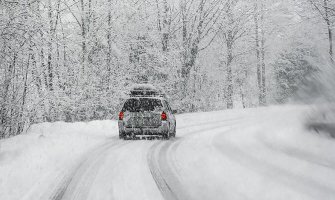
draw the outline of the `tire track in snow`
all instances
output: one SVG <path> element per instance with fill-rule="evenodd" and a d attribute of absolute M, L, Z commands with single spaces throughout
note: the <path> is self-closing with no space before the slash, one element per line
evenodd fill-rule
<path fill-rule="evenodd" d="M 158 142 L 153 145 L 149 150 L 147 158 L 150 171 L 154 180 L 164 199 L 169 200 L 185 200 L 190 199 L 188 195 L 183 188 L 182 184 L 171 168 L 167 158 L 167 151 L 170 146 L 175 142 L 173 141 L 161 141 L 163 142 Z"/>
<path fill-rule="evenodd" d="M 94 178 L 98 172 L 99 165 L 95 164 L 99 162 L 106 156 L 106 151 L 119 148 L 130 143 L 128 142 L 124 142 L 120 143 L 120 141 L 116 140 L 114 142 L 105 144 L 99 147 L 94 150 L 83 160 L 76 166 L 71 170 L 69 174 L 64 176 L 56 189 L 53 190 L 52 195 L 47 199 L 56 200 L 66 199 L 70 197 L 72 199 L 79 199 L 81 200 L 86 198 Z M 90 180 L 81 180 L 85 174 L 91 178 Z M 79 188 L 77 188 L 77 184 L 81 183 Z M 76 179 L 77 182 L 75 183 L 72 182 Z M 70 191 L 69 189 L 70 185 L 72 187 Z"/>
<path fill-rule="evenodd" d="M 227 119 L 229 120 L 216 121 L 207 123 L 203 123 L 189 126 L 184 126 L 176 130 L 187 129 L 185 128 L 191 127 L 191 128 L 200 126 L 203 127 L 195 131 L 191 131 L 182 137 L 177 137 L 168 141 L 160 141 L 151 146 L 148 152 L 147 159 L 149 168 L 153 178 L 164 199 L 169 200 L 184 200 L 193 199 L 184 186 L 181 180 L 180 175 L 178 172 L 178 163 L 174 163 L 177 159 L 172 155 L 176 153 L 178 148 L 186 138 L 202 132 L 216 129 L 221 128 L 227 125 L 226 122 L 235 122 L 228 125 L 232 125 L 236 124 L 236 119 Z M 169 159 L 170 154 L 171 158 Z"/>
<path fill-rule="evenodd" d="M 42 199 L 60 200 L 63 199 L 86 199 L 93 181 L 99 170 L 99 165 L 95 164 L 102 161 L 106 151 L 113 149 L 117 149 L 131 142 L 132 141 L 126 141 L 126 143 L 121 143 L 118 139 L 109 143 L 105 144 L 97 148 L 87 155 L 88 156 L 77 165 L 68 173 L 60 177 L 59 181 L 55 185 L 50 196 L 50 191 L 47 199 L 45 194 L 43 198 L 39 198 Z M 175 188 L 182 188 L 182 184 L 177 177 L 171 170 L 178 163 L 172 163 L 169 166 L 167 155 L 168 157 L 168 149 L 173 146 L 174 150 L 179 146 L 183 137 L 176 140 L 164 141 L 160 141 L 152 146 L 149 151 L 148 160 L 150 171 L 156 183 L 163 195 L 165 199 L 191 199 L 185 194 L 185 191 Z M 180 127 L 178 130 L 200 126 L 208 128 L 202 128 L 195 131 L 190 131 L 191 135 L 205 131 L 218 128 L 228 121 L 234 121 L 238 119 L 227 119 L 229 120 L 216 121 L 188 126 Z M 88 179 L 83 180 L 86 176 Z"/>

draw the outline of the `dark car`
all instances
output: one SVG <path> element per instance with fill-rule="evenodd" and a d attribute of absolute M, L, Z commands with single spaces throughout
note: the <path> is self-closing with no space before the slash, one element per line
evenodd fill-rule
<path fill-rule="evenodd" d="M 119 119 L 118 123 L 119 129 L 119 135 L 120 139 L 132 139 L 138 137 L 144 137 L 159 136 L 165 139 L 169 139 L 171 137 L 175 137 L 176 131 L 176 120 L 173 114 L 175 113 L 171 108 L 167 100 L 163 94 L 158 90 L 149 85 L 140 85 L 133 88 L 130 93 L 130 97 L 125 101 L 121 110 L 119 114 Z"/>

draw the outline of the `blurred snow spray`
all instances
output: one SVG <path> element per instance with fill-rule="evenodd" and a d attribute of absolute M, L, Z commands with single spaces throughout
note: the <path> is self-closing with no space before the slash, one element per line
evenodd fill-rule
<path fill-rule="evenodd" d="M 311 111 L 310 111 L 306 121 L 306 127 L 310 130 L 314 131 L 318 133 L 324 133 L 331 136 L 335 138 L 335 65 L 334 61 L 329 59 L 324 60 L 330 60 L 325 63 L 318 65 L 318 71 L 312 75 L 309 79 L 308 83 L 304 85 L 300 93 L 300 100 L 311 105 Z"/>

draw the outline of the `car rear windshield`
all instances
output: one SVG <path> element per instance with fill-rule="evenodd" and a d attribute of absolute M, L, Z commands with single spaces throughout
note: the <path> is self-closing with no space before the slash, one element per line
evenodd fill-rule
<path fill-rule="evenodd" d="M 162 104 L 160 100 L 158 99 L 142 98 L 138 98 L 140 99 L 128 99 L 125 103 L 123 107 L 122 111 L 136 112 L 145 111 L 153 111 L 162 108 Z"/>

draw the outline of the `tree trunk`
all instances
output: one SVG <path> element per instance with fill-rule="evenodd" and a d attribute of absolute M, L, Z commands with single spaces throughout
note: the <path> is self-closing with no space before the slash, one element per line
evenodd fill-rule
<path fill-rule="evenodd" d="M 186 2 L 183 0 L 182 4 L 181 2 L 182 28 L 182 43 L 183 47 L 182 56 L 181 77 L 182 81 L 181 79 L 181 99 L 182 99 L 186 98 L 187 92 L 187 86 L 188 78 L 189 78 L 186 70 L 188 67 L 188 60 L 187 62 L 188 54 L 188 41 L 187 37 L 188 33 L 187 28 L 187 16 L 186 11 L 187 13 L 186 6 Z"/>
<path fill-rule="evenodd" d="M 243 90 L 243 86 L 244 85 L 240 84 L 240 91 L 241 95 L 242 107 L 245 108 L 246 108 L 245 95 Z"/>
<path fill-rule="evenodd" d="M 262 79 L 261 88 L 261 99 L 260 104 L 264 106 L 265 104 L 266 106 L 266 76 L 265 55 L 265 38 L 264 15 L 264 4 L 262 1 L 261 10 L 261 67 L 261 75 Z"/>
<path fill-rule="evenodd" d="M 164 0 L 164 9 L 163 13 L 164 15 L 162 31 L 163 31 L 162 36 L 162 49 L 164 52 L 168 51 L 169 39 L 169 30 L 170 22 L 168 18 L 169 8 L 167 1 L 168 0 Z"/>
<path fill-rule="evenodd" d="M 203 12 L 204 8 L 205 0 L 202 0 L 199 5 L 198 13 L 199 20 L 195 27 L 197 28 L 195 30 L 196 32 L 192 34 L 197 34 L 196 35 L 194 39 L 190 33 L 191 36 L 188 35 L 187 24 L 188 22 L 186 14 L 186 2 L 184 1 L 181 8 L 182 16 L 182 27 L 183 49 L 183 60 L 181 72 L 182 82 L 182 98 L 185 98 L 188 90 L 187 86 L 189 79 L 191 70 L 194 66 L 199 52 L 199 44 L 201 39 L 203 28 L 204 19 Z"/>
<path fill-rule="evenodd" d="M 263 94 L 262 96 L 263 91 L 262 86 L 262 68 L 261 60 L 260 41 L 259 37 L 260 38 L 259 34 L 260 30 L 259 25 L 259 12 L 258 3 L 257 0 L 254 4 L 254 14 L 255 32 L 255 46 L 256 54 L 257 70 L 257 74 L 258 92 L 259 104 L 262 105 L 263 99 Z"/>
<path fill-rule="evenodd" d="M 1 134 L 1 137 L 5 137 L 7 133 L 6 131 L 6 127 L 8 122 L 8 114 L 10 106 L 9 105 L 10 99 L 9 101 L 10 95 L 10 87 L 12 83 L 12 79 L 14 78 L 14 71 L 16 60 L 16 53 L 14 53 L 13 63 L 9 64 L 8 68 L 9 69 L 5 71 L 5 76 L 4 87 L 3 100 L 0 110 L 0 121 L 4 128 L 0 134 Z"/>
<path fill-rule="evenodd" d="M 11 66 L 10 65 L 11 68 L 10 81 L 8 86 L 11 86 L 11 89 L 10 88 L 6 91 L 12 96 L 10 97 L 8 96 L 7 100 L 10 100 L 7 102 L 8 101 L 5 102 L 7 107 L 5 115 L 6 119 L 5 122 L 6 122 L 5 126 L 9 126 L 8 132 L 6 133 L 8 137 L 14 134 L 15 134 L 15 130 L 16 126 L 14 126 L 14 122 L 16 122 L 17 118 L 18 117 L 14 107 L 15 105 L 12 104 L 12 102 L 15 102 L 15 89 L 16 83 L 15 79 L 17 78 L 16 73 L 16 65 L 18 56 L 16 52 L 14 53 L 13 62 Z M 11 91 L 11 93 L 10 93 L 10 89 Z"/>
<path fill-rule="evenodd" d="M 21 107 L 18 122 L 18 127 L 16 133 L 16 135 L 19 135 L 23 130 L 25 125 L 24 112 L 25 107 L 26 103 L 27 91 L 28 91 L 27 86 L 29 67 L 30 66 L 31 54 L 29 54 L 28 57 L 27 65 L 26 66 L 24 78 L 23 82 L 24 82 L 23 88 L 22 99 Z"/>
<path fill-rule="evenodd" d="M 80 0 L 81 4 L 81 27 L 82 45 L 82 59 L 81 57 L 82 71 L 81 69 L 82 74 L 81 78 L 83 78 L 85 74 L 86 68 L 86 56 L 87 52 L 86 41 L 86 24 L 85 19 L 86 21 L 85 7 L 84 0 Z"/>
<path fill-rule="evenodd" d="M 31 49 L 32 53 L 31 54 L 32 65 L 33 69 L 31 69 L 32 76 L 36 87 L 37 93 L 38 91 L 39 97 L 41 94 L 41 86 L 42 84 L 40 76 L 38 74 L 36 61 L 35 54 Z"/>
<path fill-rule="evenodd" d="M 108 44 L 107 61 L 107 78 L 106 82 L 107 86 L 106 88 L 107 92 L 109 90 L 111 74 L 111 68 L 112 50 L 112 38 L 111 34 L 112 30 L 112 15 L 111 11 L 112 7 L 112 1 L 110 0 L 108 0 L 108 7 L 109 5 L 108 13 L 108 27 L 107 40 Z"/>
<path fill-rule="evenodd" d="M 53 30 L 53 26 L 52 11 L 53 13 L 52 7 L 51 0 L 48 1 L 49 5 L 48 10 L 49 24 L 49 28 L 48 51 L 47 61 L 48 77 L 48 87 L 49 91 L 52 91 L 53 89 L 53 74 L 52 57 L 52 50 L 53 52 L 52 44 L 53 36 L 52 34 Z"/>
<path fill-rule="evenodd" d="M 232 46 L 232 42 L 231 38 L 232 34 L 230 30 L 228 34 L 227 49 L 227 84 L 228 84 L 227 88 L 226 97 L 227 105 L 227 109 L 232 109 L 234 108 L 233 101 L 233 80 L 232 65 L 233 57 Z"/>
<path fill-rule="evenodd" d="M 329 17 L 329 12 L 328 1 L 330 0 L 324 0 L 325 15 L 325 19 L 327 26 L 328 33 L 329 47 L 329 51 L 330 57 L 332 62 L 334 62 L 333 55 L 333 43 L 332 28 L 331 23 Z"/>
<path fill-rule="evenodd" d="M 225 97 L 226 97 L 227 109 L 232 109 L 234 108 L 233 101 L 233 96 L 234 92 L 233 81 L 232 64 L 233 60 L 233 46 L 234 42 L 233 29 L 233 24 L 234 22 L 232 10 L 231 6 L 232 6 L 231 2 L 230 0 L 227 4 L 227 11 L 226 11 L 228 19 L 227 31 L 225 34 L 226 43 L 227 51 L 227 61 L 226 65 L 227 69 L 227 89 Z"/>

